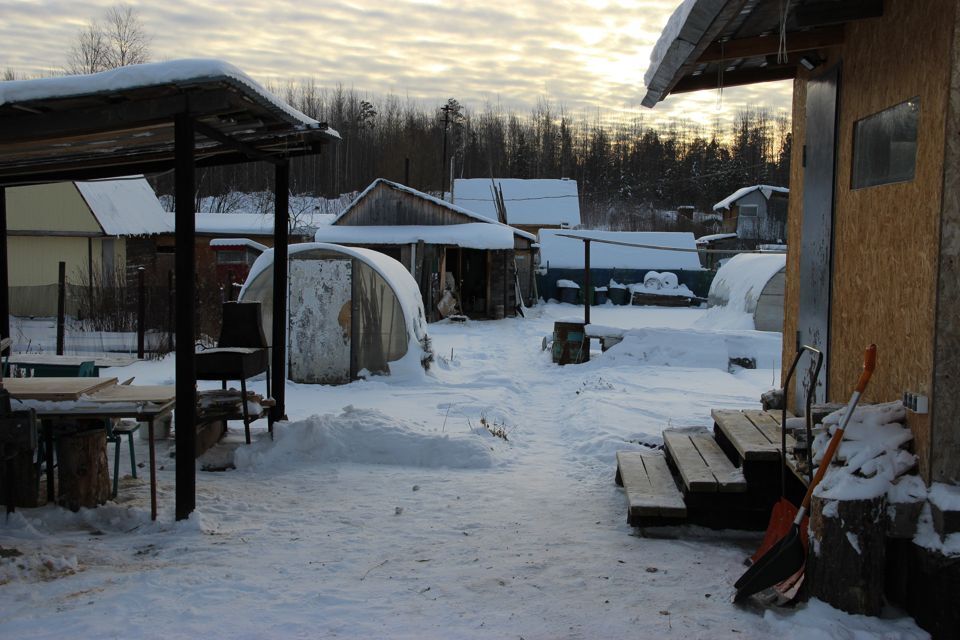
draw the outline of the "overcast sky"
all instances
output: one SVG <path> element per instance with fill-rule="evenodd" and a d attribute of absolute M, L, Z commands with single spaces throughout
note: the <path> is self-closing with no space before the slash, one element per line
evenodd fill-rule
<path fill-rule="evenodd" d="M 263 83 L 313 77 L 321 87 L 341 84 L 375 96 L 391 93 L 439 103 L 453 96 L 475 110 L 489 101 L 525 113 L 542 97 L 570 112 L 612 118 L 642 114 L 647 118 L 681 117 L 709 124 L 719 115 L 724 119 L 745 106 L 786 110 L 791 102 L 789 81 L 724 91 L 721 103 L 716 90 L 672 97 L 651 111 L 639 105 L 645 91 L 642 81 L 654 43 L 679 0 L 324 0 L 237 0 L 227 1 L 171 0 L 164 2 L 132 2 L 152 40 L 151 51 L 154 61 L 197 56 L 227 59 Z M 116 3 L 109 0 L 0 0 L 0 68 L 30 74 L 45 74 L 62 69 L 79 29 Z"/>

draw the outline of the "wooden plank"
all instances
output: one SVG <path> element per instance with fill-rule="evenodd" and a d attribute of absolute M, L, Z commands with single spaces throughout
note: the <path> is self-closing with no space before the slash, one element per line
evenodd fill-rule
<path fill-rule="evenodd" d="M 686 507 L 681 494 L 674 481 L 663 455 L 651 452 L 617 451 L 618 471 L 628 498 L 629 521 L 634 522 L 639 518 L 652 516 L 671 518 L 686 518 Z"/>
<path fill-rule="evenodd" d="M 757 410 L 745 410 L 744 413 L 750 421 L 754 423 L 764 436 L 779 450 L 781 446 L 781 428 L 778 417 L 773 414 L 778 412 L 769 412 Z M 786 440 L 787 451 L 791 451 L 795 445 L 795 440 L 792 436 L 788 434 Z"/>
<path fill-rule="evenodd" d="M 704 430 L 703 432 L 691 434 L 690 441 L 711 471 L 717 483 L 717 490 L 722 493 L 738 493 L 747 491 L 747 484 L 741 469 L 736 468 L 719 446 L 716 441 L 708 431 Z"/>
<path fill-rule="evenodd" d="M 742 460 L 778 460 L 780 456 L 779 451 L 779 446 L 774 446 L 765 435 L 758 430 L 755 424 L 748 419 L 742 412 L 735 410 L 712 410 L 711 414 L 717 426 L 724 434 L 734 447 Z"/>
<path fill-rule="evenodd" d="M 144 403 L 154 403 L 163 404 L 174 401 L 176 386 L 172 385 L 114 385 L 103 389 L 90 396 L 89 400 L 96 402 L 121 402 Z"/>
<path fill-rule="evenodd" d="M 3 380 L 3 385 L 14 398 L 20 400 L 61 401 L 76 401 L 83 395 L 89 395 L 107 387 L 117 385 L 117 378 L 113 377 L 106 378 L 85 378 L 69 377 L 67 378 L 8 378 Z"/>
<path fill-rule="evenodd" d="M 690 432 L 673 429 L 668 429 L 663 432 L 664 443 L 667 451 L 677 467 L 686 488 L 690 492 L 714 492 L 718 491 L 717 479 L 692 441 Z"/>
<path fill-rule="evenodd" d="M 121 356 L 83 356 L 47 354 L 14 354 L 9 357 L 10 364 L 37 365 L 45 364 L 52 365 L 78 366 L 84 362 L 93 361 L 97 367 L 120 367 L 127 366 L 137 361 L 136 358 Z"/>

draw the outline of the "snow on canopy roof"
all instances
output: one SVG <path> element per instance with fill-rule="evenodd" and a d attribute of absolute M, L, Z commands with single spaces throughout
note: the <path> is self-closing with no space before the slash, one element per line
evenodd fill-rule
<path fill-rule="evenodd" d="M 399 261 L 375 250 L 343 246 L 335 244 L 314 242 L 289 244 L 288 253 L 291 258 L 298 253 L 314 250 L 324 250 L 342 254 L 358 259 L 368 265 L 384 279 L 395 293 L 403 311 L 408 335 L 412 341 L 419 342 L 427 335 L 423 302 L 419 287 L 415 279 Z M 262 274 L 274 265 L 274 248 L 267 248 L 254 262 L 239 294 L 239 299 L 243 299 L 248 287 Z"/>
<path fill-rule="evenodd" d="M 696 245 L 705 245 L 714 242 L 727 239 L 735 238 L 739 237 L 737 233 L 720 233 L 716 234 L 713 234 L 702 236 L 696 239 Z"/>
<path fill-rule="evenodd" d="M 472 179 L 455 179 L 453 192 L 454 202 L 467 207 L 488 219 L 498 221 L 498 216 L 491 189 L 494 182 L 502 189 L 508 224 L 533 225 L 558 225 L 577 226 L 581 223 L 577 181 L 567 179 L 502 179 L 476 178 Z"/>
<path fill-rule="evenodd" d="M 446 201 L 415 189 L 383 178 L 377 178 L 362 192 L 335 218 L 331 224 L 336 226 L 338 221 L 345 217 L 353 208 L 375 188 L 379 185 L 383 185 L 389 188 L 406 193 L 430 202 L 436 205 L 486 224 L 493 224 L 510 230 L 511 234 L 533 241 L 537 240 L 534 235 L 501 223 L 495 217 L 491 219 L 479 214 L 474 211 Z M 511 242 L 510 248 L 514 247 Z M 391 227 L 379 227 L 383 228 L 393 228 Z"/>
<path fill-rule="evenodd" d="M 550 267 L 584 269 L 584 242 L 560 234 L 602 240 L 660 247 L 664 249 L 630 247 L 596 242 L 591 243 L 591 267 L 613 269 L 702 270 L 693 234 L 688 232 L 624 232 L 544 229 L 540 231 L 541 263 Z M 665 250 L 666 248 L 683 249 L 679 251 Z"/>
<path fill-rule="evenodd" d="M 747 195 L 755 191 L 760 190 L 765 199 L 769 200 L 773 192 L 785 193 L 789 194 L 789 188 L 776 186 L 764 185 L 752 185 L 754 186 L 745 187 L 738 190 L 713 206 L 713 210 L 725 209 L 729 209 L 732 204 Z"/>
<path fill-rule="evenodd" d="M 79 181 L 74 183 L 80 194 L 103 229 L 107 236 L 126 236 L 153 235 L 172 232 L 174 228 L 174 220 L 172 214 L 164 210 L 148 182 L 142 176 L 121 179 L 93 181 Z"/>
<path fill-rule="evenodd" d="M 92 74 L 0 82 L 0 105 L 46 99 L 108 94 L 119 91 L 137 88 L 173 84 L 186 86 L 212 80 L 228 79 L 250 90 L 265 103 L 275 108 L 306 129 L 323 129 L 334 138 L 341 138 L 338 133 L 288 105 L 268 91 L 261 85 L 235 66 L 222 60 L 197 58 L 127 66 Z"/>
<path fill-rule="evenodd" d="M 343 244 L 389 245 L 413 244 L 423 240 L 426 244 L 443 245 L 451 245 L 466 248 L 491 250 L 514 249 L 514 239 L 512 231 L 508 226 L 478 222 L 461 224 L 441 225 L 347 226 L 326 226 L 318 229 L 315 236 L 316 242 L 327 242 Z"/>
<path fill-rule="evenodd" d="M 212 247 L 230 247 L 245 246 L 261 252 L 266 251 L 268 247 L 260 243 L 247 238 L 215 238 L 210 241 L 209 245 Z"/>

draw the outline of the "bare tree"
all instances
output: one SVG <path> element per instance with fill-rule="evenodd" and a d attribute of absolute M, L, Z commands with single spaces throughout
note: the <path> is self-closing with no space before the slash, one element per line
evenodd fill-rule
<path fill-rule="evenodd" d="M 73 74 L 86 74 L 149 61 L 149 46 L 151 38 L 145 29 L 135 9 L 129 5 L 116 5 L 107 9 L 103 21 L 91 20 L 78 34 L 76 40 L 70 51 L 66 67 L 67 72 Z"/>

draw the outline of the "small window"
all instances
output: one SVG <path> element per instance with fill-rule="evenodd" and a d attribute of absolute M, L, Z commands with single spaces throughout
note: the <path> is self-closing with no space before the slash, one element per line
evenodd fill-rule
<path fill-rule="evenodd" d="M 217 252 L 217 258 L 216 262 L 219 264 L 241 264 L 245 263 L 245 252 L 242 250 L 221 250 Z"/>
<path fill-rule="evenodd" d="M 751 217 L 756 217 L 758 213 L 759 206 L 754 204 L 755 205 L 741 205 L 738 207 L 740 216 Z"/>
<path fill-rule="evenodd" d="M 913 180 L 915 172 L 920 101 L 917 97 L 860 120 L 855 124 L 852 185 L 853 189 Z"/>

